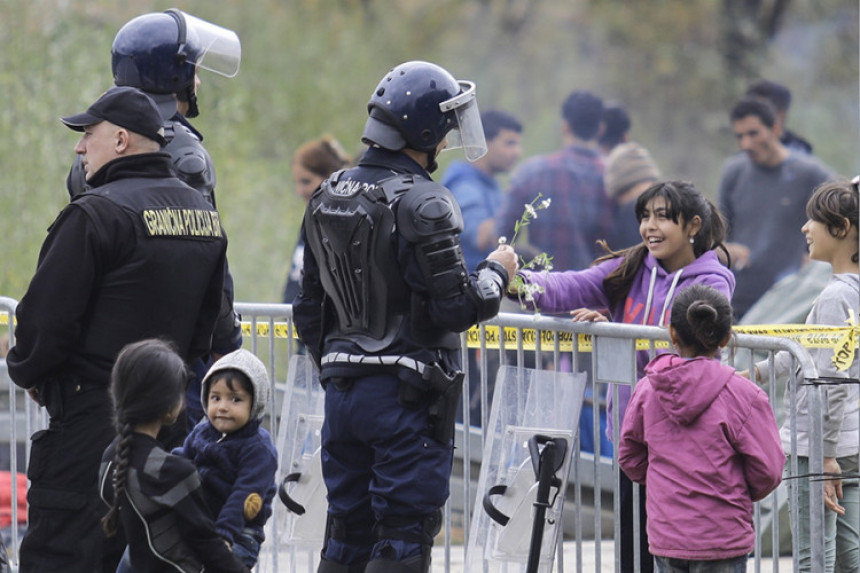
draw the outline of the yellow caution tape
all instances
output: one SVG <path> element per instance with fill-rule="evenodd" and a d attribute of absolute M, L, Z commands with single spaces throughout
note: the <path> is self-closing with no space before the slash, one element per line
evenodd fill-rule
<path fill-rule="evenodd" d="M 762 325 L 734 326 L 733 331 L 740 334 L 746 334 L 789 338 L 808 348 L 822 348 L 843 349 L 841 363 L 849 364 L 853 361 L 854 351 L 858 344 L 860 327 L 851 322 L 851 326 L 841 327 L 814 325 Z M 573 351 L 573 334 L 548 330 L 522 329 L 505 327 L 503 333 L 505 349 L 518 349 L 518 336 L 522 336 L 522 349 L 532 351 L 538 348 L 538 331 L 540 334 L 540 348 L 545 351 L 553 351 L 557 337 L 560 351 Z M 501 338 L 499 326 L 484 326 L 484 348 L 497 349 L 501 347 Z M 466 333 L 466 343 L 469 348 L 481 348 L 481 331 L 479 327 L 472 327 Z M 592 352 L 592 335 L 577 334 L 577 349 L 582 352 Z M 275 338 L 289 338 L 291 335 L 286 323 L 274 323 Z M 652 346 L 652 340 L 639 338 L 636 342 L 636 350 L 649 350 Z M 257 336 L 269 337 L 269 323 L 258 323 L 256 327 Z M 653 342 L 653 348 L 664 349 L 669 347 L 669 342 L 659 340 Z M 250 322 L 242 322 L 243 335 L 250 336 L 252 331 Z"/>
<path fill-rule="evenodd" d="M 839 370 L 845 370 L 853 361 L 860 338 L 860 329 L 853 314 L 845 321 L 850 325 L 844 327 L 813 325 L 786 324 L 735 326 L 732 331 L 743 334 L 774 336 L 792 339 L 807 348 L 830 348 L 834 350 L 833 362 Z M 511 350 L 518 349 L 521 336 L 523 350 L 534 351 L 539 347 L 544 351 L 554 351 L 557 338 L 560 351 L 573 351 L 573 333 L 506 327 L 500 332 L 499 326 L 484 326 L 484 348 L 499 349 L 504 338 L 504 348 Z M 272 331 L 274 338 L 297 338 L 295 331 L 291 331 L 287 322 L 257 321 L 254 327 L 255 336 L 268 338 Z M 467 347 L 472 348 L 481 348 L 481 327 L 473 327 L 466 332 Z M 648 339 L 637 339 L 636 350 L 647 350 L 651 348 L 665 349 L 669 347 L 668 341 L 652 341 Z M 592 335 L 578 334 L 576 338 L 578 351 L 592 352 Z M 241 324 L 243 336 L 252 336 L 252 322 L 244 320 Z M 9 317 L 7 312 L 0 312 L 0 325 L 8 325 Z"/>
<path fill-rule="evenodd" d="M 853 309 L 849 309 L 849 317 L 845 322 L 849 324 L 850 328 L 840 339 L 834 351 L 834 356 L 830 359 L 838 371 L 847 371 L 854 360 L 856 343 L 855 340 L 857 331 L 855 318 Z"/>

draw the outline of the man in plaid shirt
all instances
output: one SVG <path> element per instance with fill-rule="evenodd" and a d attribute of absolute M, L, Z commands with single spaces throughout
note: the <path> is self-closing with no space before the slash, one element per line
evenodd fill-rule
<path fill-rule="evenodd" d="M 607 238 L 611 224 L 612 205 L 604 190 L 603 177 L 604 169 L 602 159 L 596 144 L 602 125 L 603 104 L 601 99 L 586 91 L 573 91 L 562 105 L 563 124 L 562 129 L 564 147 L 557 152 L 532 158 L 524 162 L 512 177 L 511 187 L 496 218 L 496 229 L 499 236 L 512 237 L 515 224 L 523 214 L 524 207 L 540 194 L 546 199 L 551 199 L 551 206 L 530 223 L 527 229 L 529 245 L 553 257 L 553 270 L 571 270 L 587 268 L 601 252 L 595 241 Z M 523 251 L 522 244 L 517 249 Z"/>

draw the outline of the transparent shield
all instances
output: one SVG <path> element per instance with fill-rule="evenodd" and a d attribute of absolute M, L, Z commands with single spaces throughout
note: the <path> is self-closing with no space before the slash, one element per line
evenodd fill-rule
<path fill-rule="evenodd" d="M 440 109 L 444 112 L 454 111 L 457 126 L 446 134 L 446 150 L 462 148 L 468 161 L 473 162 L 485 155 L 487 151 L 487 147 L 477 102 L 475 83 L 460 80 L 462 93 L 455 97 L 440 104 Z"/>
<path fill-rule="evenodd" d="M 321 470 L 321 431 L 324 419 L 324 391 L 320 385 L 318 375 L 310 360 L 304 355 L 294 355 L 290 362 L 281 411 L 281 421 L 276 446 L 279 456 L 279 467 L 277 481 L 280 491 L 273 503 L 273 517 L 269 522 L 271 539 L 291 551 L 318 553 L 323 544 L 327 509 L 326 492 Z M 284 500 L 284 495 L 288 496 L 290 502 L 297 511 L 292 511 Z"/>
<path fill-rule="evenodd" d="M 241 60 L 241 45 L 238 35 L 233 31 L 211 23 L 186 13 L 182 12 L 186 25 L 186 32 L 189 38 L 194 38 L 198 41 L 202 48 L 194 63 L 201 68 L 232 78 L 238 73 Z"/>
<path fill-rule="evenodd" d="M 586 374 L 516 368 L 508 366 L 499 370 L 484 450 L 475 506 L 472 513 L 471 530 L 466 558 L 466 571 L 488 573 L 492 572 L 519 573 L 526 571 L 531 553 L 539 557 L 538 571 L 546 573 L 552 570 L 554 553 L 561 537 L 562 513 L 586 382 Z M 540 480 L 537 469 L 546 451 L 533 447 L 538 439 L 559 446 L 552 485 L 542 518 L 535 510 Z M 540 548 L 532 545 L 533 531 L 541 527 Z"/>

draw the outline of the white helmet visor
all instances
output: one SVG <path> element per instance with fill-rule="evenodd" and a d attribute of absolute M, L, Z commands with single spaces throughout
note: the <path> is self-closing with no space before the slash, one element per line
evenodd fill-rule
<path fill-rule="evenodd" d="M 201 50 L 195 57 L 196 61 L 192 62 L 201 68 L 232 78 L 238 73 L 241 59 L 241 45 L 238 35 L 233 31 L 211 23 L 184 12 L 180 11 L 186 25 L 186 33 L 189 40 L 194 39 L 196 44 L 201 46 Z"/>
<path fill-rule="evenodd" d="M 446 136 L 446 149 L 463 148 L 465 156 L 468 161 L 473 162 L 485 155 L 487 151 L 487 147 L 482 124 L 476 98 L 476 87 L 473 82 L 465 81 L 459 81 L 462 90 L 460 94 L 439 104 L 442 112 L 454 111 L 457 124 Z"/>

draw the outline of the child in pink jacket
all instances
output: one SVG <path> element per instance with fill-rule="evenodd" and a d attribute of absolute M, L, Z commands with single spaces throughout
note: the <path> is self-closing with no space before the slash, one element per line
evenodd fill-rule
<path fill-rule="evenodd" d="M 754 549 L 753 503 L 767 496 L 780 482 L 785 459 L 772 409 L 765 392 L 714 358 L 721 347 L 725 346 L 731 337 L 732 311 L 728 298 L 709 286 L 693 285 L 679 293 L 672 304 L 669 332 L 677 353 L 659 355 L 646 368 L 646 374 L 636 386 L 623 421 L 618 460 L 625 473 L 636 482 L 647 483 L 647 528 L 650 550 L 655 557 L 658 571 L 686 570 L 692 562 L 709 561 L 713 573 L 745 571 L 747 555 Z"/>

